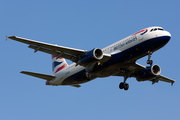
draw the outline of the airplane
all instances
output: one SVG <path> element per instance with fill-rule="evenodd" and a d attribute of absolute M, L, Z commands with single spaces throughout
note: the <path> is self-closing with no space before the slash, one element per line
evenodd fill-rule
<path fill-rule="evenodd" d="M 20 42 L 30 45 L 28 47 L 34 50 L 35 54 L 38 51 L 44 52 L 52 55 L 53 75 L 50 75 L 32 72 L 25 71 L 21 71 L 21 73 L 39 78 L 46 80 L 46 85 L 51 85 L 55 86 L 62 85 L 69 85 L 75 87 L 80 87 L 82 83 L 88 82 L 96 78 L 99 78 L 113 76 L 120 76 L 124 77 L 124 81 L 119 84 L 120 89 L 129 90 L 129 84 L 125 81 L 130 77 L 134 77 L 138 82 L 145 81 L 151 81 L 152 84 L 157 83 L 160 81 L 167 82 L 172 84 L 176 81 L 159 74 L 161 73 L 161 69 L 157 64 L 153 64 L 153 60 L 151 60 L 152 53 L 158 50 L 167 44 L 171 38 L 171 34 L 167 31 L 161 27 L 155 26 L 153 27 L 149 27 L 141 30 L 121 40 L 102 49 L 98 48 L 94 48 L 90 50 L 84 50 L 61 46 L 37 41 L 23 38 L 15 36 L 7 36 L 7 38 Z M 147 66 L 143 66 L 135 62 L 144 56 L 148 56 Z M 71 65 L 68 65 L 65 59 L 67 59 L 73 62 Z"/>

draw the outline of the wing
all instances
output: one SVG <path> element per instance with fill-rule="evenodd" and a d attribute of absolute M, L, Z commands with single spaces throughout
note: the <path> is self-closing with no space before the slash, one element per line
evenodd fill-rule
<path fill-rule="evenodd" d="M 145 68 L 147 67 L 141 65 L 137 63 L 130 65 L 129 67 L 124 70 L 130 71 L 130 73 L 132 73 L 130 77 L 134 77 L 141 71 Z M 157 76 L 153 79 L 149 81 L 152 81 L 152 84 L 157 83 L 159 80 L 165 82 L 171 83 L 173 86 L 173 82 L 174 84 L 175 80 L 173 80 L 162 75 L 159 75 Z M 112 76 L 124 76 L 125 75 L 124 71 L 121 71 L 117 73 Z"/>
<path fill-rule="evenodd" d="M 57 56 L 57 58 L 60 57 L 64 57 L 62 58 L 68 59 L 72 61 L 77 63 L 82 55 L 84 55 L 87 51 L 88 50 L 83 50 L 71 48 L 57 45 L 50 44 L 46 43 L 33 40 L 23 38 L 15 36 L 10 36 L 6 38 L 9 38 L 13 40 L 27 44 L 29 44 L 29 48 L 36 50 L 34 52 L 40 51 L 53 55 Z M 111 56 L 109 55 L 104 54 L 103 57 L 103 59 L 99 62 L 103 63 L 109 60 Z"/>
<path fill-rule="evenodd" d="M 68 59 L 72 58 L 73 56 L 77 56 L 83 54 L 84 54 L 84 52 L 86 51 L 77 49 L 65 47 L 51 44 L 41 42 L 27 39 L 19 37 L 13 36 L 11 36 L 7 37 L 13 40 L 27 44 L 29 44 L 29 48 L 31 48 L 35 50 L 35 52 L 40 51 L 44 52 L 54 55 L 61 57 L 60 56 L 65 58 Z"/>
<path fill-rule="evenodd" d="M 164 76 L 160 75 L 156 78 L 159 79 L 161 81 L 162 81 L 166 82 L 171 83 L 172 86 L 175 81 L 176 80 L 173 80 Z"/>

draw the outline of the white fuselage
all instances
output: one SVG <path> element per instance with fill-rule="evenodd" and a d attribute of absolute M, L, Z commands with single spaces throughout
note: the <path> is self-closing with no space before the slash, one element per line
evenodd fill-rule
<path fill-rule="evenodd" d="M 161 27 L 149 27 L 138 32 L 123 39 L 117 42 L 102 49 L 103 53 L 113 55 L 111 56 L 115 55 L 118 56 L 120 52 L 121 53 L 125 51 L 129 51 L 125 54 L 129 53 L 130 55 L 129 59 L 133 60 L 137 60 L 139 57 L 139 56 L 143 57 L 147 51 L 145 51 L 145 47 L 150 47 L 149 44 L 142 44 L 141 46 L 141 43 L 145 43 L 145 42 L 150 40 L 154 40 L 154 38 L 158 38 L 162 37 L 167 36 L 171 37 L 171 34 L 167 31 L 163 30 Z M 60 71 L 56 74 L 56 78 L 53 80 L 49 81 L 49 85 L 62 85 L 63 81 L 70 77 L 72 77 L 76 75 L 78 73 L 85 70 L 85 67 L 77 65 L 76 67 L 76 63 L 74 63 L 66 67 L 62 70 Z M 113 68 L 109 67 L 110 69 L 107 68 L 102 68 L 101 71 L 104 69 L 107 69 L 103 71 L 110 72 L 109 73 L 107 76 L 114 74 L 114 72 L 118 72 L 116 71 L 111 71 L 111 69 Z M 78 84 L 77 80 L 72 80 L 74 81 L 70 84 Z M 137 55 L 136 57 L 136 54 L 142 52 L 140 51 L 144 51 L 145 52 L 141 55 Z M 103 77 L 103 75 L 101 76 L 97 74 L 96 73 L 97 77 Z M 155 52 L 159 48 L 155 49 L 156 48 L 153 48 Z M 137 48 L 133 49 L 130 48 L 135 48 L 133 47 L 137 46 Z M 107 65 L 113 65 L 113 63 L 109 64 Z M 150 45 L 153 46 L 154 44 L 154 43 Z M 113 58 L 112 56 L 112 59 L 115 59 L 115 57 Z M 133 50 L 132 52 L 131 54 L 131 50 Z M 125 59 L 127 61 L 128 58 Z M 123 64 L 123 63 L 124 62 L 120 63 Z M 146 45 L 148 46 L 143 46 Z M 157 29 L 159 28 L 159 30 Z M 118 58 L 117 56 L 116 58 Z M 85 82 L 87 82 L 86 80 Z"/>

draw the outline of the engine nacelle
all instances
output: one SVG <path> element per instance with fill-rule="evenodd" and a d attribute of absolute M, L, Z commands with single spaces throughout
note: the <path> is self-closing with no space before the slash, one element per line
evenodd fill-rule
<path fill-rule="evenodd" d="M 159 66 L 157 65 L 153 65 L 151 66 L 150 66 L 142 70 L 136 77 L 137 81 L 142 81 L 149 80 L 153 78 L 158 75 L 160 75 L 161 70 Z"/>
<path fill-rule="evenodd" d="M 94 49 L 93 49 L 89 51 L 81 57 L 80 62 L 79 60 L 78 64 L 83 65 L 85 65 L 93 63 L 102 59 L 103 57 L 103 53 L 101 49 L 97 48 L 96 48 Z"/>

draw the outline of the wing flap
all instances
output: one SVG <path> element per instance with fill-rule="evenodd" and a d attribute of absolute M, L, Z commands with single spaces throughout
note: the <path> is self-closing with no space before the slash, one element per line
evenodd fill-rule
<path fill-rule="evenodd" d="M 51 80 L 55 78 L 55 76 L 44 74 L 31 72 L 25 71 L 21 71 L 21 73 L 35 77 L 40 78 L 46 80 Z"/>
<path fill-rule="evenodd" d="M 62 52 L 60 52 L 49 49 L 41 47 L 42 48 L 37 49 L 39 48 L 38 47 L 33 45 L 29 45 L 29 48 L 34 49 L 36 51 L 38 49 L 38 51 L 44 52 L 52 55 L 62 57 L 66 59 L 67 59 L 71 60 L 73 57 L 76 58 L 76 56 L 73 56 L 65 53 L 63 54 L 60 53 Z M 59 56 L 60 54 L 62 55 L 61 56 Z"/>

